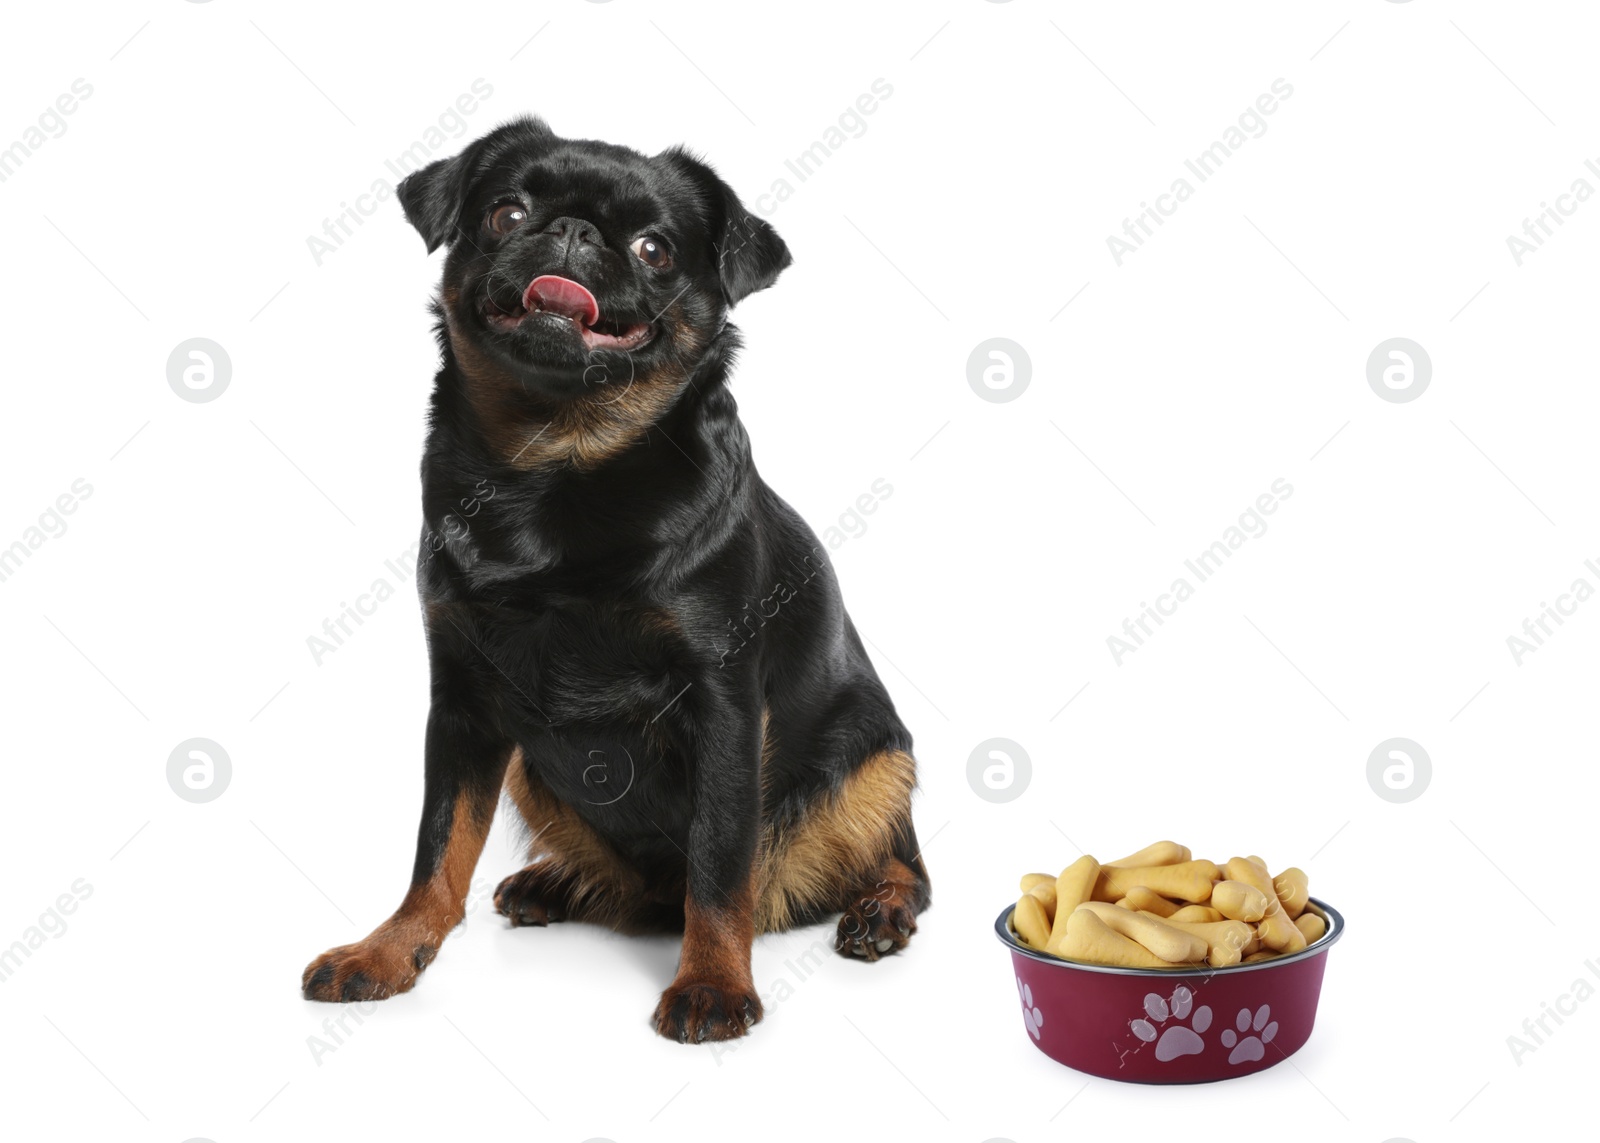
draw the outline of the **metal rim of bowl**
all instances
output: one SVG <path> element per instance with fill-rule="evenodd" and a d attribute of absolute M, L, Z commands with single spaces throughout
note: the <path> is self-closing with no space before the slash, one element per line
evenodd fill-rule
<path fill-rule="evenodd" d="M 1318 898 L 1309 898 L 1307 907 L 1313 907 L 1325 918 L 1329 930 L 1317 941 L 1296 953 L 1248 964 L 1244 963 L 1218 968 L 1207 965 L 1166 969 L 1133 968 L 1067 960 L 1043 953 L 1021 943 L 1013 934 L 1008 923 L 1015 906 L 1009 905 L 1001 911 L 995 923 L 996 935 L 1014 953 L 1060 968 L 1103 974 L 1148 977 L 1207 977 L 1223 973 L 1232 974 L 1274 968 L 1323 954 L 1343 935 L 1345 924 L 1342 914 Z"/>

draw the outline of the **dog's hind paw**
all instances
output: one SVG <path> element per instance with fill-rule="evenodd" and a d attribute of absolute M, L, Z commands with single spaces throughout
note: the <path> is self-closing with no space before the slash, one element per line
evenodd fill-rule
<path fill-rule="evenodd" d="M 513 927 L 528 926 L 542 927 L 565 919 L 565 895 L 557 890 L 548 871 L 537 863 L 504 878 L 495 891 L 494 904 L 496 911 L 509 919 Z"/>
<path fill-rule="evenodd" d="M 845 911 L 838 924 L 834 948 L 842 955 L 874 961 L 905 948 L 917 929 L 915 912 L 895 894 L 864 895 Z"/>

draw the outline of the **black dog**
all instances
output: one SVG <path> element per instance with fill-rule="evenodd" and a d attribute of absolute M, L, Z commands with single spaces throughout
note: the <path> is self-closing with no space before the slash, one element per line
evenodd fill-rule
<path fill-rule="evenodd" d="M 516 926 L 582 918 L 626 930 L 682 929 L 681 965 L 654 1013 L 658 1032 L 685 1042 L 738 1037 L 763 1014 L 749 969 L 753 935 L 839 915 L 837 948 L 869 960 L 904 947 L 930 894 L 909 811 L 915 777 L 910 740 L 845 611 L 833 570 L 812 530 L 759 478 L 726 381 L 740 340 L 726 313 L 742 298 L 771 284 L 791 260 L 785 244 L 709 167 L 680 148 L 649 157 L 619 146 L 558 138 L 538 119 L 520 119 L 405 179 L 398 192 L 407 217 L 432 249 L 450 245 L 436 310 L 442 355 L 422 472 L 425 524 L 419 580 L 432 667 L 425 798 L 411 887 L 396 913 L 363 941 L 323 953 L 303 973 L 304 996 L 333 1002 L 381 998 L 409 989 L 456 923 L 503 787 L 531 830 L 530 865 L 501 882 L 494 903 Z"/>

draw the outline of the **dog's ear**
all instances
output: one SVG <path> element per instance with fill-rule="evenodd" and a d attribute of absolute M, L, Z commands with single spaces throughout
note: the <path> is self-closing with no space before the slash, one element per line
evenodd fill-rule
<path fill-rule="evenodd" d="M 397 194 L 407 221 L 423 236 L 429 254 L 454 238 L 473 183 L 479 173 L 484 156 L 512 135 L 524 142 L 554 137 L 549 127 L 538 118 L 524 117 L 507 123 L 474 142 L 456 156 L 435 162 L 408 175 L 398 186 Z"/>
<path fill-rule="evenodd" d="M 407 221 L 423 236 L 429 255 L 451 238 L 464 205 L 466 182 L 463 172 L 470 149 L 450 159 L 436 161 L 404 178 L 396 189 Z"/>
<path fill-rule="evenodd" d="M 724 220 L 718 245 L 719 274 L 730 307 L 750 294 L 771 286 L 784 269 L 792 263 L 792 256 L 786 244 L 770 225 L 747 210 L 732 189 L 724 184 Z"/>
<path fill-rule="evenodd" d="M 676 146 L 665 153 L 667 159 L 690 176 L 708 199 L 716 236 L 715 251 L 722 290 L 730 308 L 749 295 L 772 285 L 793 260 L 788 247 L 772 227 L 747 209 L 733 190 L 709 165 L 684 148 Z"/>

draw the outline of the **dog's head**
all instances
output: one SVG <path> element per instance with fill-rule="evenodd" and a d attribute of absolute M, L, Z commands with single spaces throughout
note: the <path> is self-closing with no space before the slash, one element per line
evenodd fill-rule
<path fill-rule="evenodd" d="M 408 221 L 422 234 L 429 251 L 448 245 L 440 301 L 455 356 L 482 371 L 502 373 L 546 402 L 612 401 L 623 388 L 682 384 L 724 324 L 728 310 L 744 297 L 771 284 L 791 260 L 787 247 L 767 223 L 753 216 L 711 168 L 680 148 L 649 157 L 618 145 L 559 138 L 540 120 L 525 117 L 498 128 L 453 158 L 436 162 L 406 177 L 397 190 Z"/>

